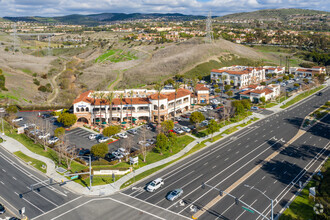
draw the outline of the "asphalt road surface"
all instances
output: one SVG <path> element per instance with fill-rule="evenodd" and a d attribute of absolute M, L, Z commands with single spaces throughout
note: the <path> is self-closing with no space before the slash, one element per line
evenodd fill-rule
<path fill-rule="evenodd" d="M 49 182 L 42 184 L 37 184 L 32 192 L 29 187 L 33 184 L 47 180 L 45 176 L 28 167 L 15 157 L 6 151 L 0 146 L 0 169 L 1 167 L 0 176 L 0 202 L 5 205 L 7 212 L 7 216 L 20 216 L 18 211 L 25 207 L 25 215 L 31 218 L 46 212 L 59 206 L 64 203 L 73 199 L 77 196 L 66 190 L 56 184 L 49 185 Z M 2 218 L 1 214 L 0 218 Z"/>
<path fill-rule="evenodd" d="M 234 137 L 226 138 L 194 155 L 179 162 L 142 182 L 136 186 L 138 190 L 128 189 L 122 193 L 188 217 L 194 214 L 194 208 L 201 209 L 218 195 L 218 191 L 210 188 L 202 189 L 200 185 L 204 182 L 223 190 L 231 186 L 252 169 L 296 135 L 304 117 L 327 101 L 330 96 L 330 92 L 327 88 L 321 96 L 313 95 L 306 101 L 258 122 L 238 132 Z M 298 189 L 300 181 L 304 182 L 312 172 L 316 169 L 329 153 L 329 124 L 330 116 L 328 116 L 269 161 L 242 183 L 237 186 L 231 193 L 259 211 L 269 216 L 270 206 L 270 201 L 259 192 L 243 186 L 247 184 L 259 189 L 275 201 L 275 215 L 279 212 Z M 202 215 L 199 219 L 255 219 L 259 216 L 243 210 L 242 204 L 236 205 L 234 199 L 226 196 L 211 207 Z M 153 193 L 149 193 L 143 190 L 146 184 L 158 177 L 162 177 L 165 183 L 164 187 Z M 167 192 L 177 188 L 182 188 L 184 192 L 181 198 L 172 202 L 166 200 Z M 180 202 L 182 198 L 184 205 Z"/>

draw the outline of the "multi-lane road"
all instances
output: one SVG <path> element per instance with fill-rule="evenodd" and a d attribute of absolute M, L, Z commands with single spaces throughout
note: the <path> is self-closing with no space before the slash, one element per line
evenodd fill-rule
<path fill-rule="evenodd" d="M 330 92 L 327 88 L 321 97 L 314 95 L 305 101 L 286 110 L 269 117 L 241 130 L 233 136 L 215 144 L 188 158 L 164 170 L 153 177 L 147 179 L 136 186 L 139 189 L 143 188 L 148 182 L 157 177 L 163 177 L 166 186 L 156 192 L 150 193 L 143 190 L 136 190 L 128 189 L 122 194 L 143 200 L 179 214 L 190 217 L 194 214 L 194 206 L 203 211 L 199 213 L 201 219 L 256 219 L 258 216 L 242 209 L 242 204 L 236 205 L 234 199 L 227 196 L 212 204 L 209 203 L 219 195 L 218 191 L 210 188 L 202 189 L 200 185 L 204 182 L 221 190 L 232 189 L 231 193 L 257 210 L 269 216 L 270 201 L 260 193 L 243 186 L 246 184 L 259 189 L 274 201 L 274 213 L 278 213 L 297 190 L 300 181 L 304 182 L 308 176 L 316 169 L 329 153 L 329 115 L 311 129 L 254 172 L 245 181 L 237 182 L 243 177 L 297 134 L 303 118 L 315 109 L 326 102 L 330 96 Z M 176 188 L 182 188 L 184 192 L 181 198 L 183 202 L 170 202 L 165 199 L 167 193 Z"/>
<path fill-rule="evenodd" d="M 96 198 L 77 196 L 57 185 L 41 187 L 39 190 L 29 191 L 28 186 L 38 181 L 47 179 L 41 175 L 23 166 L 14 158 L 0 148 L 0 166 L 6 171 L 0 172 L 0 199 L 6 201 L 15 207 L 6 204 L 12 210 L 26 207 L 26 214 L 33 219 L 191 219 L 192 215 L 200 217 L 197 219 L 261 219 L 258 214 L 244 211 L 241 204 L 236 205 L 234 200 L 226 195 L 218 199 L 219 191 L 207 187 L 203 190 L 201 186 L 204 182 L 219 189 L 228 191 L 235 196 L 265 215 L 269 217 L 270 213 L 270 201 L 258 191 L 244 187 L 245 184 L 252 186 L 274 200 L 274 211 L 277 215 L 297 191 L 299 187 L 299 181 L 304 182 L 308 179 L 312 172 L 319 167 L 329 153 L 329 125 L 330 119 L 329 115 L 286 147 L 288 141 L 292 139 L 297 133 L 304 117 L 327 101 L 330 96 L 330 91 L 327 87 L 323 92 L 322 96 L 313 95 L 306 100 L 285 110 L 259 121 L 212 145 L 180 161 L 150 177 L 134 186 L 112 196 Z M 165 186 L 153 193 L 149 193 L 144 190 L 145 185 L 157 177 L 164 178 Z M 181 198 L 173 202 L 167 201 L 165 197 L 169 191 L 177 188 L 182 188 L 184 192 Z M 21 199 L 18 194 L 24 195 Z"/>

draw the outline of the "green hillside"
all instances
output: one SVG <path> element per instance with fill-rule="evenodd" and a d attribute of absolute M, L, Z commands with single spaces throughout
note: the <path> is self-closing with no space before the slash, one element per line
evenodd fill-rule
<path fill-rule="evenodd" d="M 220 17 L 216 18 L 220 20 L 235 19 L 264 19 L 275 18 L 283 21 L 288 20 L 293 16 L 301 15 L 302 16 L 307 16 L 322 15 L 329 16 L 330 14 L 329 12 L 313 10 L 301 9 L 296 9 L 293 8 L 289 9 L 268 9 L 250 12 L 238 13 L 227 15 Z"/>

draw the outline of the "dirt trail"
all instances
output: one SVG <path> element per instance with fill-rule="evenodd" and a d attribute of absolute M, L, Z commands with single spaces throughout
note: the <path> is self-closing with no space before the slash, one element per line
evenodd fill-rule
<path fill-rule="evenodd" d="M 59 92 L 59 88 L 56 82 L 56 80 L 62 73 L 66 71 L 66 67 L 67 61 L 63 66 L 63 70 L 56 75 L 51 79 L 51 82 L 53 89 L 52 95 L 51 93 L 47 101 L 45 102 L 48 104 L 52 103 L 57 97 Z M 75 56 L 72 58 L 78 60 L 78 61 L 77 65 L 82 62 L 83 62 L 83 60 Z M 73 71 L 75 70 L 75 67 L 74 66 Z"/>

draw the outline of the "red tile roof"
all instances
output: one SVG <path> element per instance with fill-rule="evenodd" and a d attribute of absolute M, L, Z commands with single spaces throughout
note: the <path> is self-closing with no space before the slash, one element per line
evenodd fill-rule
<path fill-rule="evenodd" d="M 204 84 L 197 84 L 196 87 L 196 91 L 203 90 L 209 90 L 209 88 L 205 87 Z"/>
<path fill-rule="evenodd" d="M 153 100 L 158 100 L 158 98 L 161 100 L 169 98 L 167 96 L 163 94 L 159 94 L 159 98 L 158 96 L 158 93 L 154 93 L 156 94 L 149 95 L 149 98 Z"/>
<path fill-rule="evenodd" d="M 190 95 L 192 93 L 188 90 L 184 89 L 180 88 L 181 89 L 178 89 L 177 93 L 176 98 L 179 98 Z M 175 94 L 174 92 L 172 93 L 166 94 L 166 95 L 168 99 L 168 101 L 174 100 L 175 98 Z"/>

